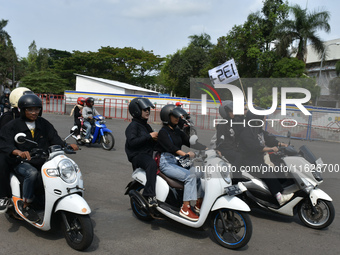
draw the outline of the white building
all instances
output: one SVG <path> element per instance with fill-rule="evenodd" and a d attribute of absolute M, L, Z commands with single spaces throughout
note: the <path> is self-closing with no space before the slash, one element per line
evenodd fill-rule
<path fill-rule="evenodd" d="M 100 78 L 77 74 L 76 75 L 76 91 L 65 91 L 65 95 L 68 103 L 75 102 L 78 97 L 93 97 L 100 102 L 104 100 L 104 98 L 115 98 L 121 96 L 134 98 L 137 95 L 141 95 L 158 96 L 159 92 L 132 85 L 125 83 L 117 81 Z"/>
<path fill-rule="evenodd" d="M 327 41 L 324 43 L 325 47 L 324 56 L 323 60 L 321 61 L 322 56 L 316 53 L 314 49 L 309 45 L 307 47 L 307 57 L 306 64 L 308 75 L 312 77 L 316 77 L 316 82 L 321 88 L 321 95 L 318 102 L 318 106 L 337 107 L 337 101 L 331 94 L 328 87 L 331 80 L 336 77 L 336 73 L 335 68 L 336 62 L 340 60 L 340 38 L 333 40 Z"/>

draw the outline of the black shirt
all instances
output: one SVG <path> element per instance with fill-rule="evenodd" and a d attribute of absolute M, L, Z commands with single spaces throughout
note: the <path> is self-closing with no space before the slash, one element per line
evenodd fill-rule
<path fill-rule="evenodd" d="M 182 131 L 177 127 L 173 129 L 172 129 L 168 126 L 164 125 L 158 134 L 158 142 L 156 146 L 156 150 L 161 153 L 166 152 L 168 152 L 174 155 L 176 155 L 176 151 L 181 150 L 182 145 L 187 145 L 185 146 L 190 147 L 189 136 L 188 136 Z M 190 145 L 195 149 L 199 150 L 203 150 L 207 147 L 199 143 L 194 144 L 196 145 Z"/>

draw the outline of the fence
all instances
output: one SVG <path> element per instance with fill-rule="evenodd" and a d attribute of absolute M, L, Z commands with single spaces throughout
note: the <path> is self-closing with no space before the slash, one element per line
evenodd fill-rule
<path fill-rule="evenodd" d="M 307 140 L 320 140 L 336 142 L 340 142 L 340 109 L 309 107 L 308 109 L 312 114 L 308 116 L 304 115 L 300 110 L 287 107 L 287 116 L 282 116 L 280 107 L 272 115 L 268 116 L 268 120 L 265 125 L 265 129 L 277 136 L 286 136 L 289 130 L 293 138 Z M 197 127 L 207 130 L 214 130 L 214 119 L 221 119 L 217 107 L 208 107 L 206 116 L 201 114 L 201 105 L 198 103 L 192 103 L 187 110 L 190 113 L 191 119 Z M 128 110 L 128 103 L 126 100 L 118 99 L 105 99 L 104 104 L 103 113 L 105 117 L 125 119 L 130 121 L 131 117 Z M 160 110 L 165 105 L 157 104 L 155 108 L 151 113 L 149 118 L 149 122 L 161 122 L 160 117 Z"/>
<path fill-rule="evenodd" d="M 300 110 L 293 107 L 287 107 L 287 116 L 281 116 L 280 108 L 267 118 L 270 120 L 266 122 L 265 129 L 277 136 L 286 136 L 289 130 L 292 137 L 299 139 L 310 140 L 320 140 L 336 142 L 340 142 L 340 109 L 315 107 L 307 107 L 311 115 L 304 115 Z M 221 119 L 217 107 L 208 107 L 206 116 L 201 114 L 201 104 L 194 102 L 189 105 L 185 110 L 190 113 L 191 119 L 198 128 L 209 130 L 214 130 L 214 119 Z M 105 98 L 103 104 L 103 115 L 108 118 L 113 118 L 122 119 L 130 121 L 131 119 L 128 109 L 129 101 L 122 99 Z M 44 112 L 53 112 L 61 114 L 66 114 L 66 97 L 62 95 L 37 94 L 42 99 Z M 155 104 L 155 109 L 151 113 L 148 122 L 161 123 L 160 116 L 160 112 L 164 104 Z"/>
<path fill-rule="evenodd" d="M 44 94 L 37 94 L 38 97 L 42 100 L 43 112 L 52 112 L 61 114 L 65 114 L 66 112 L 66 96 L 62 95 Z"/>

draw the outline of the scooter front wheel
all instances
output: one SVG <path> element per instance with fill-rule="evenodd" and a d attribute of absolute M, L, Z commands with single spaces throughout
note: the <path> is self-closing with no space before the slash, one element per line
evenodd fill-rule
<path fill-rule="evenodd" d="M 216 241 L 221 245 L 226 248 L 231 249 L 238 249 L 246 245 L 249 241 L 252 235 L 252 224 L 249 215 L 246 213 L 236 211 L 227 209 L 219 209 L 221 210 L 214 211 L 211 216 L 211 228 L 212 234 Z"/>
<path fill-rule="evenodd" d="M 311 228 L 318 229 L 322 229 L 327 227 L 333 222 L 335 215 L 335 210 L 333 205 L 332 202 L 319 199 L 316 204 L 314 208 L 313 208 L 311 203 L 309 199 L 304 199 L 299 205 L 298 210 L 298 214 L 301 221 L 307 226 Z"/>
<path fill-rule="evenodd" d="M 111 150 L 114 146 L 115 142 L 115 140 L 112 134 L 113 133 L 107 132 L 105 132 L 103 137 L 101 137 L 101 144 L 103 148 L 103 149 L 107 150 Z"/>
<path fill-rule="evenodd" d="M 93 240 L 93 229 L 92 222 L 89 215 L 80 215 L 68 212 L 61 212 L 62 220 L 62 229 L 66 240 L 69 246 L 75 250 L 82 251 L 88 248 L 91 244 Z"/>

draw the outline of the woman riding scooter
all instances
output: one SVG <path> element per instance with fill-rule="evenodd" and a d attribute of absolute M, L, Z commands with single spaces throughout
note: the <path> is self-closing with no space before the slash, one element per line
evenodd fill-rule
<path fill-rule="evenodd" d="M 190 201 L 195 200 L 196 204 L 194 210 L 199 213 L 203 197 L 200 181 L 193 167 L 189 170 L 178 165 L 178 161 L 175 156 L 186 156 L 193 158 L 195 154 L 192 151 L 187 153 L 181 150 L 182 145 L 190 146 L 189 137 L 177 127 L 179 120 L 183 115 L 187 114 L 185 110 L 174 105 L 166 105 L 161 110 L 160 116 L 163 123 L 163 127 L 158 134 L 158 143 L 155 149 L 162 154 L 161 155 L 159 167 L 161 172 L 170 177 L 178 180 L 184 182 L 184 187 L 183 204 L 180 211 L 180 215 L 185 218 L 193 221 L 197 221 L 199 217 L 191 210 Z M 203 150 L 206 148 L 204 145 L 197 143 L 194 149 Z"/>

